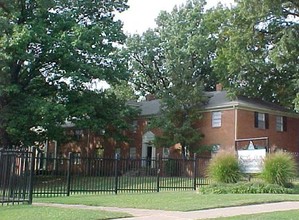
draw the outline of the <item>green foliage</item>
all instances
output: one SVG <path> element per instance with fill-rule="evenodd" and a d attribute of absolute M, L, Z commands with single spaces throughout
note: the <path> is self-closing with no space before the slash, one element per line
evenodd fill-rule
<path fill-rule="evenodd" d="M 121 22 L 116 20 L 114 14 L 123 11 L 127 8 L 126 1 L 77 1 L 53 0 L 31 1 L 21 0 L 19 1 L 2 1 L 0 5 L 0 135 L 0 145 L 33 145 L 35 141 L 41 141 L 47 138 L 59 140 L 63 133 L 61 126 L 67 120 L 79 124 L 84 128 L 95 129 L 105 129 L 112 116 L 113 116 L 112 126 L 117 126 L 123 113 L 122 109 L 126 108 L 122 100 L 114 100 L 115 96 L 107 94 L 100 89 L 91 88 L 101 81 L 105 81 L 112 86 L 127 78 L 126 61 L 124 57 L 120 56 L 120 51 L 115 45 L 124 43 L 125 37 L 121 30 L 122 26 Z M 43 128 L 37 133 L 36 128 Z"/>
<path fill-rule="evenodd" d="M 209 177 L 215 181 L 221 183 L 236 183 L 241 177 L 241 175 L 240 170 L 238 165 L 238 161 L 235 155 L 227 152 L 220 152 L 216 154 L 216 155 L 209 163 L 207 170 L 208 174 Z"/>
<path fill-rule="evenodd" d="M 269 184 L 257 182 L 246 182 L 248 183 L 238 182 L 240 183 L 228 184 L 212 184 L 208 186 L 205 186 L 199 189 L 200 193 L 205 194 L 229 194 L 227 193 L 236 194 L 257 194 L 261 193 L 280 194 L 290 194 L 294 193 L 293 189 L 284 187 L 280 185 L 274 184 Z"/>
<path fill-rule="evenodd" d="M 281 186 L 285 186 L 289 185 L 291 178 L 295 177 L 296 173 L 296 162 L 294 158 L 291 154 L 282 151 L 278 151 L 267 156 L 264 162 L 264 168 L 261 174 L 261 177 L 267 182 L 273 184 L 277 184 Z"/>
<path fill-rule="evenodd" d="M 258 98 L 277 103 L 292 108 L 299 87 L 298 78 L 298 61 L 299 47 L 297 41 L 299 34 L 299 25 L 298 21 L 299 15 L 299 5 L 294 1 L 286 1 L 254 0 L 250 1 L 242 0 L 237 2 L 236 6 L 231 10 L 231 14 L 228 17 L 228 25 L 223 25 L 219 32 L 217 56 L 213 63 L 214 69 L 217 73 L 225 87 L 230 89 L 232 93 Z"/>
<path fill-rule="evenodd" d="M 157 19 L 157 28 L 153 30 L 149 30 L 141 35 L 132 35 L 127 41 L 127 47 L 125 51 L 130 58 L 130 66 L 132 74 L 130 78 L 137 91 L 143 94 L 150 93 L 161 99 L 162 106 L 161 115 L 154 120 L 152 125 L 161 128 L 163 132 L 162 136 L 158 137 L 155 142 L 156 145 L 166 147 L 179 143 L 183 146 L 183 156 L 185 148 L 192 151 L 202 138 L 196 124 L 201 117 L 200 109 L 206 99 L 203 91 L 209 91 L 214 90 L 217 80 L 210 62 L 215 58 L 218 27 L 225 21 L 225 15 L 228 11 L 219 6 L 216 10 L 205 11 L 204 8 L 206 2 L 202 0 L 195 1 L 187 1 L 186 4 L 180 7 L 176 7 L 169 13 L 165 11 L 161 12 Z"/>
<path fill-rule="evenodd" d="M 165 164 L 165 171 L 167 175 L 171 176 L 175 176 L 179 175 L 180 167 L 181 164 L 180 161 L 176 160 L 168 159 Z"/>

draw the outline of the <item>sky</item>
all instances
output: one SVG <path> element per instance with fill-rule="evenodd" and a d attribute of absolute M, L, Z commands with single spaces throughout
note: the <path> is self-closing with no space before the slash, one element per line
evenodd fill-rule
<path fill-rule="evenodd" d="M 175 5 L 181 5 L 187 2 L 185 0 L 128 0 L 129 9 L 117 16 L 121 20 L 125 23 L 123 29 L 125 33 L 133 34 L 138 33 L 136 34 L 141 34 L 149 28 L 155 28 L 155 19 L 159 14 L 160 11 L 165 10 L 169 12 L 173 9 Z M 219 0 L 207 0 L 207 8 L 211 7 L 216 6 Z M 221 0 L 222 3 L 228 6 L 233 3 L 233 0 Z"/>

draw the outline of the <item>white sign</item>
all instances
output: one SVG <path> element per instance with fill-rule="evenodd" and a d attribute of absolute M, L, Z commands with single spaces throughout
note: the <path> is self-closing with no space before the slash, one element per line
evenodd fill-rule
<path fill-rule="evenodd" d="M 253 149 L 249 150 L 238 150 L 238 160 L 240 168 L 243 173 L 259 173 L 262 171 L 265 157 L 266 157 L 266 149 Z"/>

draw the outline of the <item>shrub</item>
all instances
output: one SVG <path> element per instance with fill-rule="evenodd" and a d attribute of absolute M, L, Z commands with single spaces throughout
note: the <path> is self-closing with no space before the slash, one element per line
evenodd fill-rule
<path fill-rule="evenodd" d="M 291 178 L 295 177 L 296 173 L 296 163 L 294 157 L 290 154 L 285 152 L 279 151 L 272 154 L 269 154 L 266 158 L 264 162 L 264 167 L 261 176 L 263 180 L 271 184 L 277 184 L 281 186 L 288 186 L 290 183 Z"/>
<path fill-rule="evenodd" d="M 168 159 L 165 164 L 165 171 L 168 176 L 178 176 L 180 172 L 180 165 L 179 161 L 177 161 L 172 159 Z"/>
<path fill-rule="evenodd" d="M 217 182 L 224 183 L 236 183 L 241 177 L 241 175 L 240 170 L 238 165 L 238 161 L 234 154 L 233 154 L 226 152 L 219 152 L 210 162 L 207 169 L 208 175 L 211 179 Z"/>
<path fill-rule="evenodd" d="M 208 186 L 205 186 L 199 189 L 200 193 L 205 194 L 226 194 L 230 193 L 235 194 L 255 194 L 261 193 L 282 194 L 289 194 L 294 193 L 294 190 L 290 188 L 286 188 L 282 186 L 275 184 L 269 184 L 257 182 L 247 182 L 247 183 L 221 184 L 212 184 Z"/>

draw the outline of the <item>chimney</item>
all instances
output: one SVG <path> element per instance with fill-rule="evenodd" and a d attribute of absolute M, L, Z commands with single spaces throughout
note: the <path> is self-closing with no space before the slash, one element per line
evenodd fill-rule
<path fill-rule="evenodd" d="M 154 95 L 152 94 L 148 94 L 144 97 L 146 97 L 146 101 L 151 101 L 156 99 Z"/>
<path fill-rule="evenodd" d="M 222 91 L 223 89 L 223 87 L 221 83 L 217 83 L 219 84 L 216 84 L 216 91 Z"/>

